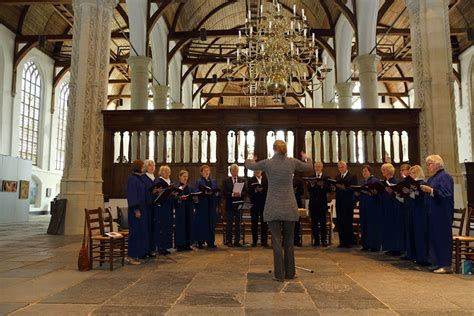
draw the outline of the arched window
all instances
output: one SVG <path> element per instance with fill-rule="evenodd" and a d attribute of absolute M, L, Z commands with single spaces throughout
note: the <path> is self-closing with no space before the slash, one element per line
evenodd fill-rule
<path fill-rule="evenodd" d="M 21 97 L 19 143 L 19 155 L 21 158 L 31 160 L 33 165 L 37 165 L 38 145 L 39 123 L 40 115 L 41 93 L 41 79 L 39 71 L 34 62 L 26 62 L 23 68 L 21 84 Z"/>
<path fill-rule="evenodd" d="M 69 82 L 65 82 L 61 84 L 59 92 L 58 120 L 57 140 L 56 151 L 56 162 L 55 164 L 56 170 L 63 170 L 64 167 L 66 136 L 67 112 L 67 108 L 69 93 Z"/>

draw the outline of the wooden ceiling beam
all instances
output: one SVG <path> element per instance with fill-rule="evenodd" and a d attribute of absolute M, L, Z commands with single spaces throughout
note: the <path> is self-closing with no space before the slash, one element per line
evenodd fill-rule
<path fill-rule="evenodd" d="M 49 35 L 20 35 L 16 36 L 16 41 L 20 43 L 25 43 L 33 41 L 37 41 L 40 37 L 44 37 L 45 41 L 52 42 L 57 42 L 69 40 L 72 40 L 73 35 L 71 34 L 51 34 Z M 113 32 L 111 35 L 112 39 L 124 39 L 124 35 L 120 32 Z M 125 34 L 128 38 L 129 34 L 129 33 L 125 32 Z"/>
<path fill-rule="evenodd" d="M 185 64 L 192 64 L 196 63 L 201 64 L 217 64 L 224 63 L 228 62 L 226 57 L 201 57 L 195 58 L 183 57 L 182 63 Z M 381 58 L 381 62 L 407 63 L 411 63 L 412 62 L 412 58 L 410 57 L 396 58 L 389 56 L 384 56 Z"/>
<path fill-rule="evenodd" d="M 16 5 L 14 6 L 23 5 L 41 5 L 50 4 L 54 5 L 55 4 L 72 4 L 72 0 L 0 0 L 0 5 Z M 122 3 L 126 3 L 126 0 L 120 0 L 117 2 Z"/>
<path fill-rule="evenodd" d="M 413 77 L 385 77 L 381 78 L 378 78 L 377 81 L 380 82 L 413 82 Z M 211 78 L 206 78 L 200 77 L 202 78 L 195 78 L 192 83 L 199 84 L 203 84 L 203 83 L 207 84 L 214 83 L 214 80 Z M 244 80 L 241 78 L 234 78 L 231 80 L 229 80 L 225 78 L 217 78 L 217 82 L 219 83 L 228 82 L 228 81 L 233 82 L 241 82 Z M 359 77 L 354 77 L 350 79 L 352 80 L 350 81 L 359 81 Z"/>
<path fill-rule="evenodd" d="M 201 93 L 200 97 L 202 98 L 206 98 L 225 97 L 249 97 L 249 95 L 246 95 L 240 92 L 222 92 L 218 93 Z M 409 93 L 402 92 L 404 93 L 394 92 L 379 92 L 378 94 L 379 96 L 398 97 L 407 97 Z M 287 93 L 287 97 L 297 97 L 297 95 L 293 93 Z M 271 96 L 261 93 L 256 95 L 258 96 Z M 353 96 L 360 96 L 360 93 L 353 93 Z"/>
<path fill-rule="evenodd" d="M 164 12 L 172 2 L 172 0 L 164 0 L 159 6 L 157 11 L 149 18 L 147 25 L 147 29 L 148 37 L 155 25 L 158 21 L 161 16 L 162 16 Z"/>
<path fill-rule="evenodd" d="M 392 5 L 394 2 L 394 0 L 385 0 L 385 1 L 378 11 L 377 24 L 379 23 L 385 14 Z"/>
<path fill-rule="evenodd" d="M 408 28 L 393 28 L 377 27 L 376 31 L 377 35 L 384 34 L 387 36 L 391 35 L 396 36 L 410 36 L 410 29 Z M 451 31 L 451 35 L 462 35 L 467 34 L 468 31 L 467 28 L 451 28 L 450 33 Z"/>
<path fill-rule="evenodd" d="M 199 29 L 191 31 L 175 32 L 170 32 L 168 36 L 168 40 L 177 40 L 188 39 L 190 40 L 195 39 L 199 39 L 201 35 Z M 222 37 L 237 37 L 239 33 L 239 28 L 232 28 L 234 29 L 214 30 L 206 30 L 207 38 Z M 309 30 L 309 34 L 315 33 L 315 35 L 322 37 L 330 37 L 334 36 L 335 32 L 331 29 L 321 28 L 314 28 Z"/>

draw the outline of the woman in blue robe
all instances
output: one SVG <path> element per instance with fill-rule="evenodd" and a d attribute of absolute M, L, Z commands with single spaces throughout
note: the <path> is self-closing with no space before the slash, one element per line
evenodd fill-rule
<path fill-rule="evenodd" d="M 152 189 L 157 182 L 157 178 L 155 176 L 155 164 L 153 160 L 145 160 L 144 163 L 146 172 L 143 176 L 143 180 L 145 184 L 146 188 L 145 192 L 146 194 L 146 202 L 148 215 L 148 229 L 150 241 L 150 249 L 146 257 L 156 257 L 156 243 L 154 237 L 155 206 L 153 203 L 153 193 Z"/>
<path fill-rule="evenodd" d="M 408 236 L 412 238 L 413 250 L 408 252 L 410 258 L 420 265 L 427 265 L 428 261 L 428 222 L 427 193 L 419 191 L 414 191 L 407 200 L 412 201 L 411 217 L 412 231 Z M 424 174 L 421 166 L 417 165 L 410 168 L 410 176 L 417 181 L 420 185 L 427 184 L 424 180 Z"/>
<path fill-rule="evenodd" d="M 127 262 L 130 264 L 140 264 L 139 258 L 142 258 L 149 252 L 150 248 L 149 242 L 150 242 L 148 230 L 148 219 L 149 215 L 147 211 L 148 209 L 146 203 L 146 186 L 143 180 L 143 175 L 145 170 L 143 161 L 139 160 L 135 160 L 132 164 L 132 175 L 130 175 L 127 181 L 127 186 L 126 193 L 128 205 L 129 238 L 128 243 L 128 255 Z"/>
<path fill-rule="evenodd" d="M 380 220 L 381 220 L 380 197 L 374 192 L 363 190 L 359 196 L 360 225 L 361 229 L 361 238 L 362 250 L 379 251 L 381 246 L 380 227 L 381 227 Z M 365 164 L 362 168 L 362 175 L 364 179 L 361 184 L 363 186 L 374 183 L 379 182 L 377 178 L 372 175 L 370 166 Z"/>
<path fill-rule="evenodd" d="M 401 204 L 395 197 L 392 189 L 388 185 L 385 192 L 381 194 L 383 213 L 383 222 L 382 245 L 383 250 L 390 255 L 400 255 L 401 245 L 401 241 L 402 241 L 400 228 L 402 224 L 401 208 Z M 397 180 L 394 177 L 395 169 L 392 164 L 388 163 L 382 164 L 381 170 L 382 174 L 386 181 L 385 182 L 393 185 L 397 184 Z"/>
<path fill-rule="evenodd" d="M 421 189 L 428 194 L 427 200 L 429 213 L 429 260 L 434 269 L 433 272 L 442 274 L 447 273 L 451 273 L 452 255 L 452 223 L 454 204 L 454 186 L 453 179 L 444 169 L 444 162 L 439 155 L 431 155 L 426 158 L 426 163 L 428 171 L 432 175 L 428 180 L 427 185 L 422 185 Z"/>
<path fill-rule="evenodd" d="M 156 247 L 160 255 L 166 255 L 171 253 L 170 251 L 173 247 L 173 216 L 175 195 L 170 195 L 168 198 L 155 206 L 154 236 Z M 169 166 L 163 164 L 159 169 L 159 178 L 156 183 L 161 186 L 162 190 L 172 185 L 170 178 L 171 174 L 171 170 Z"/>
<path fill-rule="evenodd" d="M 185 170 L 181 170 L 179 174 L 179 189 L 181 190 L 175 201 L 175 226 L 176 232 L 175 236 L 176 240 L 176 246 L 178 251 L 187 251 L 192 250 L 191 245 L 193 240 L 192 235 L 193 216 L 194 211 L 193 204 L 193 197 L 190 195 L 193 190 L 188 184 L 189 173 Z"/>
<path fill-rule="evenodd" d="M 194 230 L 194 240 L 198 243 L 198 248 L 202 249 L 204 241 L 209 248 L 216 248 L 215 241 L 215 229 L 218 212 L 217 208 L 219 199 L 217 192 L 213 192 L 205 189 L 207 187 L 213 190 L 217 189 L 217 181 L 210 178 L 210 167 L 207 165 L 203 165 L 200 170 L 201 176 L 196 182 L 195 189 L 203 193 L 199 196 L 198 201 L 195 205 Z"/>

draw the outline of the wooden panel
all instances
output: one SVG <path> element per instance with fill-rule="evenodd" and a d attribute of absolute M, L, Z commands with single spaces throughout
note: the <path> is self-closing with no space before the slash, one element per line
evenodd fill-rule
<path fill-rule="evenodd" d="M 121 198 L 125 196 L 126 179 L 130 173 L 130 163 L 120 163 L 114 162 L 114 134 L 119 131 L 122 136 L 125 131 L 199 131 L 217 131 L 216 163 L 208 163 L 211 167 L 211 176 L 219 181 L 219 186 L 227 175 L 227 168 L 229 164 L 227 160 L 227 135 L 229 130 L 240 131 L 254 130 L 255 134 L 255 146 L 256 154 L 261 158 L 266 157 L 266 135 L 269 130 L 275 131 L 280 130 L 293 131 L 295 139 L 294 147 L 295 157 L 305 146 L 304 136 L 307 131 L 313 132 L 334 131 L 341 135 L 341 131 L 363 131 L 366 136 L 368 131 L 391 132 L 396 131 L 400 132 L 407 131 L 409 138 L 409 157 L 411 163 L 419 163 L 419 142 L 418 135 L 419 125 L 418 120 L 419 110 L 413 109 L 408 110 L 400 109 L 368 109 L 364 110 L 338 109 L 210 109 L 204 110 L 184 109 L 174 110 L 155 110 L 103 111 L 104 119 L 103 192 L 110 198 Z M 172 170 L 172 180 L 177 182 L 179 170 L 184 169 L 188 170 L 190 174 L 190 181 L 194 182 L 199 176 L 199 170 L 202 163 L 168 163 Z M 334 177 L 337 173 L 337 165 L 333 162 L 325 164 L 326 171 Z M 361 163 L 350 163 L 350 170 L 360 175 Z M 332 141 L 324 148 L 314 148 L 313 152 L 321 149 L 321 156 L 326 151 L 332 151 Z M 375 175 L 380 175 L 379 171 L 381 163 L 373 164 Z M 128 148 L 123 148 L 118 151 L 127 152 Z M 339 156 L 342 149 L 338 146 Z M 159 154 L 155 148 L 155 157 Z"/>

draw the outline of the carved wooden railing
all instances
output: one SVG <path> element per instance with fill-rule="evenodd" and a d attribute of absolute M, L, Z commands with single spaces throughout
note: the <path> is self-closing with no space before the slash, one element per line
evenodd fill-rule
<path fill-rule="evenodd" d="M 205 110 L 180 109 L 178 110 L 156 110 L 104 111 L 103 191 L 105 195 L 111 198 L 121 198 L 125 196 L 126 179 L 130 173 L 130 161 L 138 158 L 143 159 L 151 157 L 156 161 L 157 165 L 166 164 L 172 168 L 172 179 L 177 181 L 177 175 L 180 169 L 187 169 L 190 173 L 190 178 L 193 182 L 199 175 L 199 167 L 205 163 L 211 166 L 212 176 L 220 182 L 227 176 L 227 168 L 229 164 L 236 163 L 242 168 L 241 175 L 251 175 L 243 166 L 244 159 L 250 152 L 263 159 L 272 154 L 271 145 L 275 138 L 284 138 L 288 143 L 290 156 L 305 150 L 313 159 L 323 161 L 327 172 L 336 175 L 336 162 L 340 160 L 348 161 L 351 171 L 359 173 L 361 165 L 366 163 L 373 166 L 375 175 L 379 175 L 380 164 L 390 159 L 395 165 L 405 162 L 419 163 L 419 110 L 371 109 L 360 110 L 340 109 L 226 109 Z"/>

